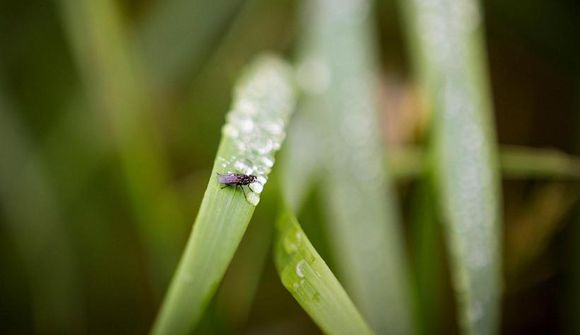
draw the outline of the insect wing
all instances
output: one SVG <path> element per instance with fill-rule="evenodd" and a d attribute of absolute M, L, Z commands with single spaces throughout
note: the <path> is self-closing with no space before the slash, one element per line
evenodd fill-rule
<path fill-rule="evenodd" d="M 227 185 L 237 185 L 239 182 L 239 177 L 234 174 L 226 174 L 224 175 L 218 175 L 218 179 L 219 183 Z"/>

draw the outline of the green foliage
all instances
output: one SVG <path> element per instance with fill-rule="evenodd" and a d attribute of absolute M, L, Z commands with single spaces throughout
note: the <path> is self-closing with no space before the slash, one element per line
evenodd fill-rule
<path fill-rule="evenodd" d="M 476 2 L 470 2 L 438 0 L 427 2 L 417 1 L 401 1 L 406 17 L 408 35 L 411 42 L 422 97 L 432 118 L 431 155 L 431 167 L 429 174 L 433 177 L 436 195 L 446 232 L 451 258 L 454 285 L 459 306 L 460 320 L 463 332 L 471 334 L 495 334 L 499 327 L 500 303 L 502 287 L 501 278 L 501 201 L 497 157 L 497 150 L 487 78 L 481 29 L 482 16 Z"/>
<path fill-rule="evenodd" d="M 327 172 L 322 176 L 324 200 L 329 218 L 328 233 L 337 261 L 339 278 L 343 279 L 347 290 L 376 333 L 407 334 L 412 332 L 413 326 L 406 262 L 403 250 L 397 202 L 384 168 L 384 156 L 378 124 L 376 97 L 372 90 L 377 84 L 375 73 L 377 67 L 372 30 L 373 22 L 369 16 L 370 7 L 368 3 L 357 1 L 343 1 L 339 3 L 320 1 L 305 1 L 303 10 L 305 25 L 303 40 L 303 58 L 299 68 L 300 81 L 305 91 L 305 112 L 315 113 L 317 138 L 309 150 L 319 147 L 317 166 Z M 289 197 L 294 204 L 293 194 Z M 287 169 L 291 172 L 297 169 Z"/>
<path fill-rule="evenodd" d="M 577 6 L 570 1 L 511 2 L 459 0 L 401 0 L 401 13 L 393 9 L 395 2 L 348 0 L 274 1 L 260 0 L 54 0 L 38 6 L 29 1 L 4 1 L 0 7 L 0 269 L 0 333 L 76 334 L 85 333 L 145 333 L 168 334 L 296 333 L 377 334 L 520 333 L 572 330 L 580 294 L 577 266 L 566 256 L 578 254 L 578 231 L 565 223 L 577 213 L 580 158 L 573 156 L 572 140 L 580 133 L 571 123 L 578 115 L 578 79 Z M 220 185 L 216 173 L 254 174 L 259 181 L 243 188 Z M 298 56 L 292 67 L 275 56 L 261 56 L 239 77 L 240 70 L 265 49 Z M 490 28 L 485 48 L 482 31 L 484 17 Z M 492 78 L 495 108 L 491 107 L 488 77 Z M 499 141 L 494 132 L 493 109 L 497 110 Z M 296 96 L 300 96 L 297 115 L 290 119 Z M 187 244 L 188 223 L 196 219 Z M 273 158 L 284 142 L 279 164 Z M 492 70 L 485 67 L 488 52 Z M 407 69 L 408 57 L 415 71 Z"/>
<path fill-rule="evenodd" d="M 275 259 L 277 268 L 283 284 L 291 293 L 298 302 L 326 334 L 372 334 L 372 332 L 361 316 L 336 278 L 305 235 L 296 219 L 286 208 L 281 214 L 278 220 L 275 244 Z"/>
<path fill-rule="evenodd" d="M 221 280 L 241 240 L 258 202 L 260 190 L 246 190 L 240 187 L 223 187 L 216 178 L 218 174 L 239 173 L 258 176 L 259 185 L 265 185 L 270 169 L 274 165 L 273 156 L 283 140 L 286 125 L 294 104 L 292 81 L 286 64 L 270 55 L 257 60 L 247 71 L 238 83 L 232 109 L 228 115 L 228 122 L 223 129 L 223 136 L 205 194 L 189 240 L 164 302 L 153 330 L 153 334 L 186 334 L 192 331 Z"/>

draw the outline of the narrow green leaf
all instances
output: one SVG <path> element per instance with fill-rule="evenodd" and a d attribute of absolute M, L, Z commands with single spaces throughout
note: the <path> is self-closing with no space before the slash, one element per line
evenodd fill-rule
<path fill-rule="evenodd" d="M 298 302 L 326 334 L 372 334 L 372 332 L 336 278 L 305 235 L 296 219 L 289 210 L 284 210 L 278 220 L 275 244 L 275 262 L 282 282 Z"/>
<path fill-rule="evenodd" d="M 128 45 L 120 14 L 113 1 L 109 0 L 94 1 L 88 0 L 57 0 L 75 56 L 89 93 L 98 109 L 111 124 L 114 143 L 119 152 L 127 188 L 130 194 L 138 230 L 152 263 L 150 268 L 156 289 L 164 286 L 178 257 L 180 245 L 177 241 L 183 240 L 185 222 L 175 194 L 168 191 L 171 179 L 166 156 L 154 125 L 151 100 L 148 88 L 142 79 L 142 73 Z"/>
<path fill-rule="evenodd" d="M 514 146 L 504 146 L 500 147 L 499 157 L 501 173 L 503 179 L 545 178 L 546 179 L 568 179 L 575 180 L 580 179 L 580 157 L 567 154 L 557 150 Z M 414 147 L 403 147 L 391 151 L 387 159 L 391 174 L 397 180 L 405 179 L 418 178 L 427 171 L 428 166 L 424 152 L 418 148 Z"/>
<path fill-rule="evenodd" d="M 255 208 L 259 201 L 259 195 L 274 163 L 274 154 L 279 148 L 285 136 L 285 129 L 294 106 L 294 95 L 290 69 L 285 63 L 272 56 L 264 56 L 256 61 L 247 71 L 238 83 L 232 109 L 228 114 L 221 142 L 205 194 L 189 240 L 158 317 L 153 329 L 153 334 L 187 334 L 193 329 L 222 278 L 244 233 Z M 230 187 L 224 188 L 217 181 L 216 174 L 235 173 L 250 174 L 257 176 L 258 182 L 250 185 L 250 190 Z"/>
<path fill-rule="evenodd" d="M 444 294 L 442 290 L 442 274 L 444 267 L 444 260 L 440 246 L 440 223 L 435 212 L 432 190 L 427 180 L 421 179 L 415 185 L 411 200 L 410 237 L 412 242 L 415 265 L 414 277 L 416 285 L 417 310 L 420 317 L 420 334 L 443 334 L 446 307 L 450 304 L 444 304 Z"/>
<path fill-rule="evenodd" d="M 150 72 L 154 87 L 165 89 L 183 73 L 189 73 L 189 69 L 199 68 L 203 59 L 209 52 L 236 12 L 245 0 L 214 0 L 210 1 L 190 0 L 167 0 L 165 1 L 157 1 L 136 31 L 136 43 L 146 69 Z"/>
<path fill-rule="evenodd" d="M 482 39 L 482 16 L 477 1 L 451 0 L 400 0 L 406 16 L 406 22 L 423 100 L 433 116 L 432 146 L 433 174 L 436 186 L 436 191 L 446 229 L 448 243 L 451 254 L 454 284 L 458 299 L 461 325 L 464 333 L 481 334 L 493 334 L 497 332 L 499 323 L 501 288 L 501 269 L 500 196 L 496 147 L 485 62 L 485 50 Z"/>
<path fill-rule="evenodd" d="M 271 221 L 275 216 L 278 199 L 277 183 L 273 182 L 262 194 L 261 206 L 254 214 L 252 221 L 245 234 L 226 273 L 216 298 L 217 309 L 230 326 L 235 334 L 240 331 L 246 324 L 263 274 L 267 263 L 270 257 L 274 226 Z M 276 178 L 272 175 L 271 180 Z"/>
<path fill-rule="evenodd" d="M 135 29 L 134 35 L 129 44 L 136 46 L 137 58 L 141 61 L 154 87 L 164 92 L 171 89 L 171 84 L 178 80 L 188 70 L 193 73 L 198 70 L 211 49 L 222 37 L 221 33 L 230 23 L 232 17 L 236 15 L 235 11 L 243 5 L 243 0 L 221 2 L 216 6 L 214 2 L 206 2 L 183 0 L 155 1 L 155 3 Z M 42 153 L 54 166 L 74 166 L 76 174 L 63 173 L 55 167 L 53 173 L 59 180 L 59 187 L 63 188 L 68 199 L 76 199 L 90 181 L 94 174 L 114 149 L 109 136 L 103 129 L 103 124 L 94 113 L 88 113 L 90 108 L 80 91 L 71 100 L 44 143 Z M 71 144 L 63 150 L 62 142 Z"/>
<path fill-rule="evenodd" d="M 549 149 L 526 148 L 514 146 L 502 146 L 500 152 L 500 159 L 502 175 L 505 178 L 547 178 L 570 179 L 580 179 L 580 157 L 566 154 L 557 150 Z"/>
<path fill-rule="evenodd" d="M 49 179 L 46 175 L 44 166 L 31 144 L 25 130 L 17 119 L 13 107 L 6 101 L 2 87 L 0 87 L 0 203 L 4 217 L 1 221 L 6 224 L 6 232 L 14 241 L 22 260 L 29 282 L 31 307 L 33 315 L 35 332 L 42 334 L 72 334 L 84 332 L 84 310 L 75 253 L 62 213 L 62 207 Z"/>
<path fill-rule="evenodd" d="M 314 182 L 319 175 L 324 166 L 320 161 L 321 157 L 324 157 L 324 149 L 322 141 L 320 141 L 320 125 L 316 112 L 316 108 L 311 99 L 307 99 L 301 102 L 288 131 L 289 135 L 287 141 L 286 148 L 281 153 L 282 189 L 289 206 L 295 213 L 299 213 L 308 193 L 312 187 Z"/>
<path fill-rule="evenodd" d="M 319 127 L 317 137 L 323 148 L 319 161 L 325 170 L 323 192 L 330 220 L 328 231 L 338 267 L 337 274 L 344 281 L 345 287 L 376 333 L 407 334 L 413 331 L 410 290 L 407 274 L 407 266 L 403 251 L 397 202 L 386 174 L 384 166 L 384 153 L 379 128 L 375 93 L 378 86 L 376 53 L 372 31 L 374 24 L 371 14 L 371 2 L 354 0 L 336 2 L 320 1 L 306 1 L 303 9 L 305 32 L 302 63 L 299 70 L 299 81 L 304 89 L 306 103 L 313 105 Z"/>

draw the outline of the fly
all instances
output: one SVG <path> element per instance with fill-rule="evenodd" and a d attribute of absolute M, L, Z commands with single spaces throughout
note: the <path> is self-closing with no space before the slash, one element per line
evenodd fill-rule
<path fill-rule="evenodd" d="M 257 181 L 257 176 L 253 175 L 239 174 L 235 173 L 221 174 L 217 173 L 219 183 L 222 184 L 222 189 L 226 187 L 231 186 L 236 187 L 234 188 L 240 187 L 242 190 L 247 201 L 246 191 L 243 186 L 247 186 Z"/>

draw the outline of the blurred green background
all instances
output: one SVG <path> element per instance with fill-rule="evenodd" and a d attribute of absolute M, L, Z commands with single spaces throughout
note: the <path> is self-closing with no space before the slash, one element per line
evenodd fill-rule
<path fill-rule="evenodd" d="M 96 0 L 0 1 L 0 334 L 139 334 L 148 332 L 189 233 L 206 186 L 235 81 L 244 65 L 261 51 L 275 51 L 297 62 L 303 30 L 298 1 L 232 0 L 142 0 L 112 1 Z M 482 3 L 495 122 L 503 167 L 503 279 L 501 334 L 580 333 L 580 255 L 579 160 L 571 155 L 580 154 L 580 3 L 573 0 L 546 0 L 514 1 L 487 0 Z M 373 5 L 371 14 L 375 19 L 379 85 L 381 124 L 402 212 L 405 244 L 411 274 L 423 269 L 417 239 L 415 203 L 422 184 L 420 171 L 430 118 L 422 108 L 411 67 L 411 57 L 401 10 L 396 2 L 382 0 Z M 197 330 L 201 334 L 316 334 L 321 332 L 281 285 L 269 252 L 276 202 L 263 199 L 221 286 Z M 434 241 L 429 252 L 437 256 L 435 279 L 412 275 L 410 286 L 430 290 L 437 312 L 416 313 L 434 328 L 422 328 L 425 334 L 450 334 L 459 332 L 442 228 L 438 226 L 428 232 Z M 326 218 L 320 207 L 321 187 L 313 187 L 298 217 L 312 242 L 333 269 L 333 256 L 323 224 Z M 415 297 L 418 311 L 423 298 Z"/>

